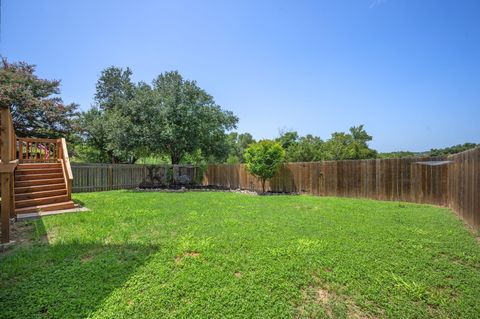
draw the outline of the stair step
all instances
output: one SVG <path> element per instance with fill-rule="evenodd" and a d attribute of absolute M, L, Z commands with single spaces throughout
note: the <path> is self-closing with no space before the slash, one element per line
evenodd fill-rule
<path fill-rule="evenodd" d="M 62 178 L 64 174 L 60 173 L 46 173 L 48 174 L 44 174 L 24 175 L 15 175 L 15 181 L 25 181 L 41 179 L 47 179 Z"/>
<path fill-rule="evenodd" d="M 38 198 L 27 199 L 21 200 L 16 200 L 15 203 L 15 207 L 21 208 L 26 207 L 42 205 L 49 204 L 58 203 L 68 201 L 68 199 L 67 195 L 61 195 L 57 196 L 53 196 Z"/>
<path fill-rule="evenodd" d="M 61 189 L 65 189 L 65 183 L 60 183 L 56 184 L 52 184 L 40 185 L 33 186 L 15 187 L 15 194 L 31 193 L 36 192 L 47 191 Z"/>
<path fill-rule="evenodd" d="M 15 188 L 20 187 L 27 187 L 29 186 L 40 185 L 55 184 L 64 183 L 64 179 L 62 175 L 62 178 L 39 179 L 33 180 L 19 181 L 15 181 Z"/>
<path fill-rule="evenodd" d="M 18 201 L 24 200 L 28 199 L 43 198 L 62 195 L 67 195 L 67 190 L 65 189 L 57 189 L 55 190 L 51 190 L 34 192 L 15 194 L 15 200 Z"/>
<path fill-rule="evenodd" d="M 17 169 L 32 169 L 51 168 L 62 168 L 61 163 L 34 163 L 22 164 L 22 163 L 17 166 Z"/>
<path fill-rule="evenodd" d="M 34 213 L 38 212 L 47 211 L 59 210 L 68 209 L 74 208 L 75 206 L 73 201 L 64 201 L 66 202 L 57 203 L 53 204 L 39 205 L 21 208 L 17 208 L 15 211 L 18 215 L 30 213 Z"/>
<path fill-rule="evenodd" d="M 52 168 L 46 168 L 32 169 L 28 169 L 20 168 L 15 171 L 15 175 L 34 175 L 38 174 L 61 173 L 63 172 L 61 167 L 58 168 L 56 167 Z"/>

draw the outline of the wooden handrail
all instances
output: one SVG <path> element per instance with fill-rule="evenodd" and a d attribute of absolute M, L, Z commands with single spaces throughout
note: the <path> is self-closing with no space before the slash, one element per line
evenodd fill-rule
<path fill-rule="evenodd" d="M 65 139 L 66 138 L 62 138 L 57 140 L 57 144 L 59 145 L 58 152 L 58 157 L 62 164 L 62 168 L 64 173 L 65 183 L 66 185 L 68 198 L 71 199 L 72 186 L 73 182 L 73 176 L 69 159 L 67 145 Z"/>
<path fill-rule="evenodd" d="M 30 138 L 20 137 L 22 138 L 18 138 L 18 139 L 26 142 L 45 143 L 57 143 L 58 139 L 39 138 Z"/>

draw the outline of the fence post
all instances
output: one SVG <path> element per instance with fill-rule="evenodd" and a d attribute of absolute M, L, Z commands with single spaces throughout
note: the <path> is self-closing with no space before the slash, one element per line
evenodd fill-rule
<path fill-rule="evenodd" d="M 108 190 L 112 190 L 113 188 L 113 169 L 112 165 L 109 165 L 107 171 L 107 178 Z"/>

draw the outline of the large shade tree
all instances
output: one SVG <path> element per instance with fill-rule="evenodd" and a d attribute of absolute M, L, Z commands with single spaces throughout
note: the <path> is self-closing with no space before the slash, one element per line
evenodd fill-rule
<path fill-rule="evenodd" d="M 172 164 L 179 164 L 186 155 L 200 151 L 204 157 L 216 157 L 225 158 L 228 154 L 228 147 L 226 131 L 235 128 L 238 118 L 231 112 L 222 109 L 207 92 L 199 87 L 195 81 L 186 80 L 176 71 L 160 74 L 153 82 L 152 88 L 155 101 L 153 107 L 149 110 L 148 141 L 147 145 L 150 151 L 168 155 Z"/>
<path fill-rule="evenodd" d="M 214 101 L 212 96 L 208 94 L 193 81 L 185 80 L 177 71 L 160 74 L 153 82 L 151 86 L 145 83 L 133 84 L 131 70 L 113 67 L 103 70 L 97 83 L 94 107 L 82 115 L 82 126 L 85 139 L 101 160 L 116 162 L 134 163 L 139 157 L 146 155 L 168 156 L 172 164 L 177 164 L 190 157 L 219 158 L 223 159 L 227 157 L 229 149 L 225 132 L 234 128 L 238 120 L 231 112 L 223 110 Z"/>
<path fill-rule="evenodd" d="M 74 103 L 68 104 L 64 104 L 60 96 L 60 81 L 43 79 L 39 77 L 35 74 L 36 69 L 34 65 L 23 62 L 9 63 L 6 59 L 2 59 L 0 66 L 0 107 L 11 107 L 13 123 L 17 136 L 24 137 L 36 137 L 53 138 L 64 137 L 72 139 L 78 127 L 77 123 L 78 115 L 78 105 Z"/>
<path fill-rule="evenodd" d="M 145 112 L 143 106 L 148 100 L 150 92 L 149 86 L 141 83 L 136 86 L 131 79 L 132 72 L 129 68 L 125 69 L 111 66 L 103 70 L 96 85 L 95 104 L 91 109 L 83 114 L 82 119 L 83 136 L 93 152 L 96 156 L 95 160 L 117 163 L 123 162 L 130 163 L 135 163 L 145 149 L 143 141 Z"/>

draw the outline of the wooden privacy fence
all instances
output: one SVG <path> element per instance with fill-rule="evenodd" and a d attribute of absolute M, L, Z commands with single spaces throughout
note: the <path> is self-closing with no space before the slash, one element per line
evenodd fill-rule
<path fill-rule="evenodd" d="M 451 207 L 472 226 L 480 227 L 480 147 L 463 153 L 446 157 L 428 158 L 413 158 L 333 161 L 297 163 L 290 163 L 284 164 L 274 178 L 269 181 L 266 186 L 267 190 L 275 192 L 291 192 L 327 196 L 354 197 L 370 198 L 379 200 L 402 201 L 440 205 Z M 204 176 L 204 185 L 223 187 L 234 189 L 247 189 L 261 191 L 261 184 L 259 180 L 247 172 L 243 164 L 221 164 L 219 165 L 209 165 Z"/>
<path fill-rule="evenodd" d="M 84 164 L 72 163 L 72 169 L 74 177 L 73 184 L 73 192 L 84 192 L 103 191 L 121 189 L 131 189 L 139 187 L 145 187 L 149 188 L 156 187 L 162 187 L 173 184 L 178 185 L 186 185 L 194 183 L 201 180 L 200 171 L 197 166 L 185 165 L 149 165 L 127 164 Z"/>
<path fill-rule="evenodd" d="M 454 161 L 448 168 L 448 182 L 447 186 L 448 206 L 450 207 L 468 223 L 476 228 L 480 228 L 480 148 L 476 148 L 465 152 L 449 156 L 449 160 Z"/>

